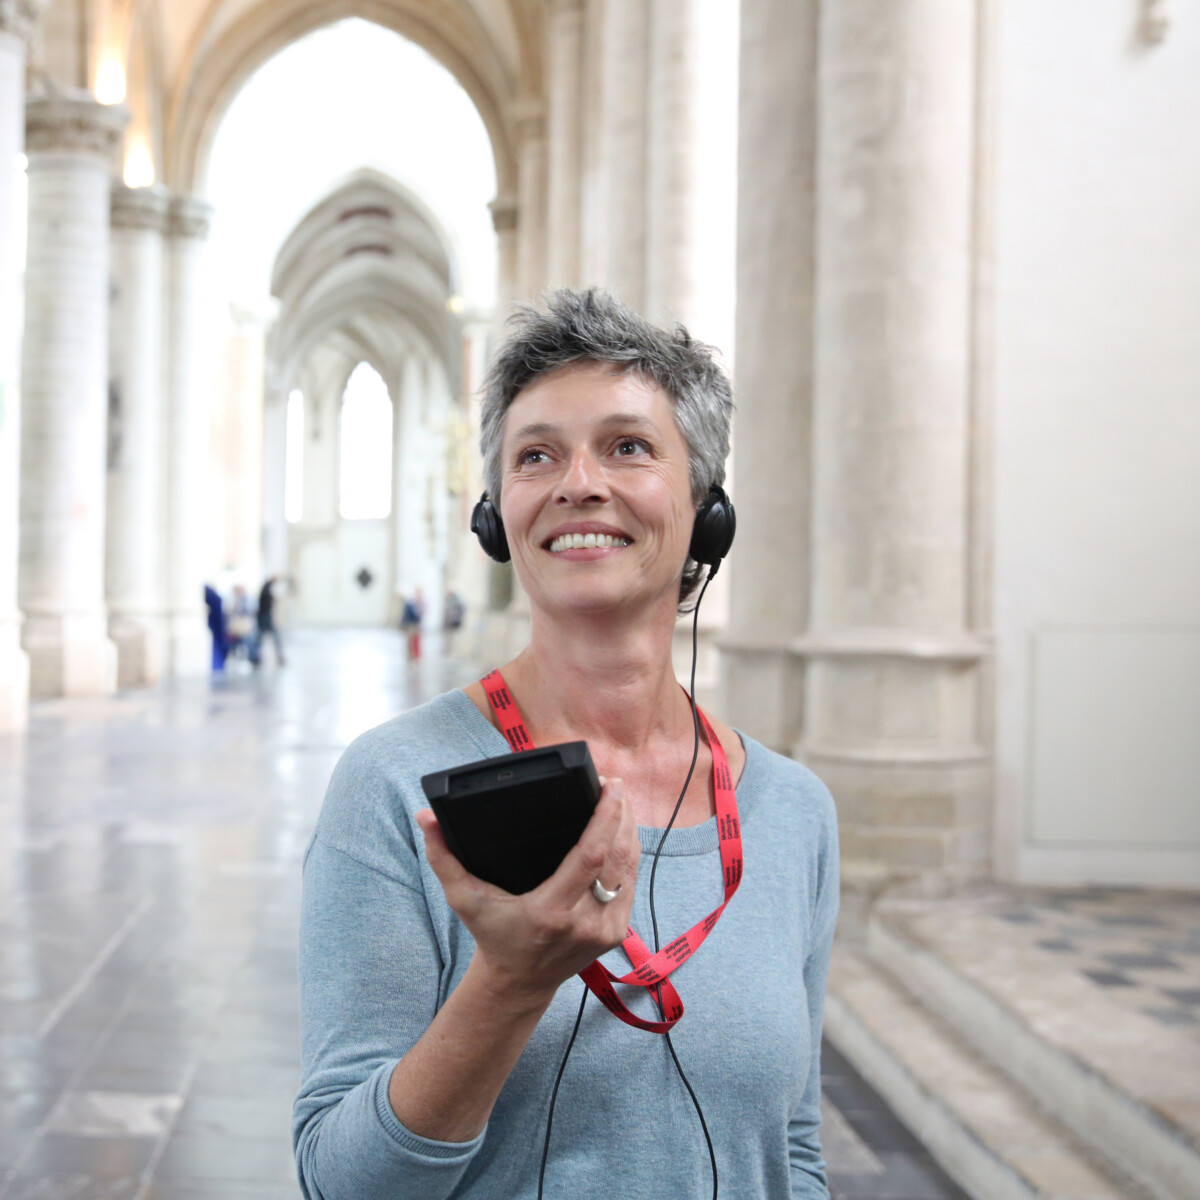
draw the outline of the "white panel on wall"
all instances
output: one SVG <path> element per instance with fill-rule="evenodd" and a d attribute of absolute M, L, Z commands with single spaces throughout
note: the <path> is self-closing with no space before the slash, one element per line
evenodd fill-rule
<path fill-rule="evenodd" d="M 1114 844 L 1126 847 L 1200 848 L 1200 626 L 1193 629 L 1144 628 L 1048 629 L 1034 635 L 1030 704 L 1030 841 L 1037 845 L 1076 846 Z"/>
<path fill-rule="evenodd" d="M 1178 17 L 1165 40 L 1152 46 L 1139 37 L 1133 0 L 1094 0 L 1084 17 L 1076 0 L 1001 0 L 995 56 L 994 327 L 991 420 L 994 508 L 994 626 L 996 642 L 996 865 L 1000 877 L 1038 883 L 1194 884 L 1200 880 L 1200 515 L 1200 140 L 1200 20 Z"/>

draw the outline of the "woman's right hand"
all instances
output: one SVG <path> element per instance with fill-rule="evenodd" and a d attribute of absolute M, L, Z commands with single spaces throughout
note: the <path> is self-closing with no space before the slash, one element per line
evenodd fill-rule
<path fill-rule="evenodd" d="M 548 1003 L 561 983 L 622 942 L 627 932 L 641 850 L 632 805 L 625 796 L 621 779 L 602 780 L 602 794 L 583 834 L 551 877 L 531 892 L 515 896 L 470 874 L 448 849 L 432 810 L 422 809 L 415 815 L 424 835 L 427 859 L 442 885 L 449 904 L 473 936 L 477 947 L 470 969 L 486 972 L 490 985 L 513 997 L 524 995 L 535 1004 Z M 597 901 L 590 888 L 597 878 L 607 890 L 621 889 L 617 898 L 605 905 Z"/>

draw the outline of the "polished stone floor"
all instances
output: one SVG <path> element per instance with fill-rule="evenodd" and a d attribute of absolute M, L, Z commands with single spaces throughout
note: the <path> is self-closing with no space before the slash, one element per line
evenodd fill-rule
<path fill-rule="evenodd" d="M 298 1200 L 289 1140 L 290 1104 L 298 1079 L 295 956 L 300 861 L 330 772 L 343 747 L 359 732 L 477 673 L 466 664 L 433 660 L 407 667 L 398 637 L 388 631 L 293 633 L 287 669 L 233 667 L 225 679 L 167 686 L 104 700 L 38 702 L 24 735 L 0 735 L 0 1200 Z M 826 1047 L 826 1142 L 833 1195 L 844 1200 L 958 1200 L 961 1196 L 844 1060 Z"/>

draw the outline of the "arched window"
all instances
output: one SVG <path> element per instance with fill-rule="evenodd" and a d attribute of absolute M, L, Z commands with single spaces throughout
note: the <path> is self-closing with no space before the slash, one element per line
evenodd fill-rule
<path fill-rule="evenodd" d="M 299 523 L 303 517 L 304 416 L 304 398 L 300 390 L 292 390 L 287 401 L 286 418 L 285 498 L 284 503 L 286 520 L 290 523 Z"/>
<path fill-rule="evenodd" d="M 340 516 L 344 519 L 384 519 L 391 513 L 393 409 L 387 386 L 377 371 L 365 362 L 359 364 L 350 375 L 342 399 L 340 426 Z"/>

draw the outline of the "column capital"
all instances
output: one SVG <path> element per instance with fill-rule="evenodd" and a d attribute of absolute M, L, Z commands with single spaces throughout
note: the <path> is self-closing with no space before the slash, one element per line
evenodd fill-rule
<path fill-rule="evenodd" d="M 501 195 L 492 200 L 488 206 L 491 212 L 494 230 L 497 233 L 511 232 L 517 228 L 518 222 L 518 203 L 516 197 L 509 195 Z"/>
<path fill-rule="evenodd" d="M 545 137 L 546 121 L 545 106 L 541 100 L 527 95 L 514 101 L 510 109 L 519 142 Z"/>
<path fill-rule="evenodd" d="M 130 118 L 129 110 L 121 105 L 102 105 L 87 91 L 72 89 L 60 94 L 28 97 L 26 101 L 26 149 L 29 154 L 62 153 L 93 155 L 107 161 L 122 135 Z"/>
<path fill-rule="evenodd" d="M 120 182 L 114 182 L 111 192 L 110 222 L 114 229 L 144 230 L 161 234 L 166 231 L 169 198 L 166 189 L 158 185 L 131 188 Z"/>
<path fill-rule="evenodd" d="M 210 231 L 213 206 L 200 196 L 189 194 L 178 194 L 171 197 L 167 209 L 167 232 L 169 236 L 183 238 L 205 239 Z"/>
<path fill-rule="evenodd" d="M 34 30 L 39 21 L 47 0 L 0 0 L 0 33 L 6 33 L 16 37 L 28 45 Z"/>

